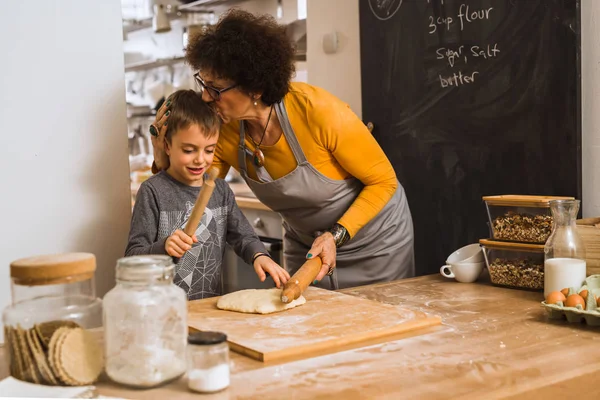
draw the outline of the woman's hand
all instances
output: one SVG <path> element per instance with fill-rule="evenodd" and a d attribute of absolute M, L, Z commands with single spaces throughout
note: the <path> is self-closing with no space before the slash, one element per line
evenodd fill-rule
<path fill-rule="evenodd" d="M 183 257 L 184 253 L 192 247 L 193 243 L 199 242 L 195 235 L 191 237 L 184 232 L 178 228 L 172 235 L 168 237 L 165 243 L 165 249 L 168 254 L 174 257 L 178 257 L 179 258 Z"/>
<path fill-rule="evenodd" d="M 152 123 L 158 136 L 151 135 L 151 141 L 153 146 L 154 160 L 157 170 L 166 170 L 169 166 L 169 159 L 165 151 L 165 136 L 167 128 L 167 120 L 170 113 L 169 109 L 170 101 L 166 101 L 159 109 L 156 115 L 155 121 Z"/>
<path fill-rule="evenodd" d="M 306 257 L 308 260 L 319 256 L 322 260 L 322 266 L 320 271 L 315 279 L 316 284 L 317 283 L 322 280 L 326 274 L 334 269 L 336 265 L 336 246 L 334 236 L 329 232 L 325 232 L 314 240 L 313 244 Z"/>
<path fill-rule="evenodd" d="M 268 256 L 260 256 L 255 259 L 253 267 L 255 271 L 261 282 L 264 282 L 266 278 L 266 273 L 269 273 L 273 279 L 275 283 L 277 288 L 281 288 L 288 280 L 290 277 L 289 273 L 275 262 Z"/>

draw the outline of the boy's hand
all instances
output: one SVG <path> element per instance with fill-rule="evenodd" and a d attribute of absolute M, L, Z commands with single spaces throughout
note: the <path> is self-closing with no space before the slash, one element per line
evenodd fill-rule
<path fill-rule="evenodd" d="M 198 241 L 195 235 L 191 237 L 186 234 L 182 230 L 178 229 L 172 235 L 168 237 L 165 243 L 165 249 L 168 254 L 174 257 L 181 258 L 187 250 L 191 249 L 193 243 L 197 243 Z"/>
<path fill-rule="evenodd" d="M 269 273 L 273 279 L 277 287 L 280 288 L 287 282 L 290 277 L 289 273 L 280 266 L 269 257 L 265 256 L 259 256 L 254 262 L 253 266 L 257 275 L 262 283 L 267 278 L 265 273 Z"/>

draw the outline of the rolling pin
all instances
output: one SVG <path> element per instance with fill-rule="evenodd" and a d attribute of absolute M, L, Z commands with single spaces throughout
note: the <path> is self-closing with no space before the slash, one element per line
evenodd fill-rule
<path fill-rule="evenodd" d="M 203 183 L 195 203 L 191 214 L 183 231 L 190 237 L 194 235 L 208 202 L 215 188 L 215 180 L 219 173 L 217 166 L 209 169 Z"/>
<path fill-rule="evenodd" d="M 281 300 L 284 303 L 289 303 L 299 298 L 304 291 L 314 280 L 318 274 L 322 266 L 322 261 L 320 257 L 316 257 L 306 261 L 300 268 L 288 281 L 284 286 L 282 291 Z"/>

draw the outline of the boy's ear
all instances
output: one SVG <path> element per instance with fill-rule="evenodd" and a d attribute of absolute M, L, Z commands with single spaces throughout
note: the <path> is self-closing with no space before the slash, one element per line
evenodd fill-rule
<path fill-rule="evenodd" d="M 168 156 L 170 156 L 170 144 L 166 139 L 165 137 L 164 142 L 164 148 L 167 155 Z"/>

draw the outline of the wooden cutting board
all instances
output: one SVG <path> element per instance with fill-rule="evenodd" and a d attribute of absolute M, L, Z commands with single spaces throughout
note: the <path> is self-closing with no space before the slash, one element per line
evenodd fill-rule
<path fill-rule="evenodd" d="M 260 361 L 267 362 L 296 357 L 308 358 L 323 352 L 334 352 L 346 349 L 349 345 L 372 344 L 373 340 L 394 336 L 414 330 L 441 324 L 440 317 L 406 309 L 319 288 L 310 287 L 303 293 L 307 304 L 282 312 L 264 315 L 256 314 L 248 314 L 217 309 L 216 305 L 218 297 L 188 302 L 188 325 L 192 328 L 203 331 L 220 331 L 226 333 L 231 350 L 238 352 Z"/>

